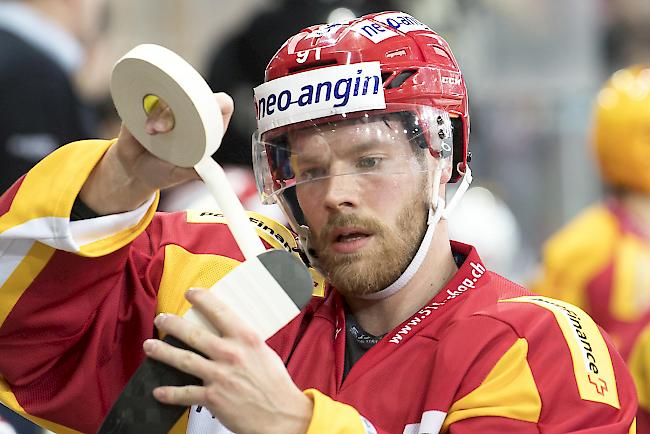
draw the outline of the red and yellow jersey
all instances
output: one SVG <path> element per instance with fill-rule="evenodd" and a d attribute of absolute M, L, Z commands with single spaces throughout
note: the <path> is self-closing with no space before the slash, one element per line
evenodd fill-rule
<path fill-rule="evenodd" d="M 349 405 L 348 420 L 358 422 L 354 433 L 540 433 L 623 433 L 634 432 L 632 425 L 636 410 L 634 386 L 622 360 L 588 315 L 570 304 L 536 295 L 487 270 L 472 247 L 452 242 L 453 251 L 467 257 L 456 274 L 437 295 L 410 318 L 390 332 L 358 361 L 343 380 L 345 338 L 345 314 L 339 295 L 333 291 L 324 299 L 316 300 L 299 317 L 269 341 L 284 359 L 294 380 L 301 388 L 313 390 L 317 407 L 321 404 L 324 418 L 312 421 L 313 432 L 344 432 L 329 430 L 337 412 L 342 403 Z M 372 429 L 362 427 L 359 415 Z"/>
<path fill-rule="evenodd" d="M 516 285 L 486 270 L 474 249 L 454 242 L 452 248 L 467 259 L 443 290 L 404 323 L 396 327 L 354 365 L 343 382 L 345 316 L 341 298 L 332 290 L 323 296 L 322 287 L 301 314 L 267 342 L 282 356 L 296 384 L 315 401 L 309 433 L 467 433 L 472 432 L 634 433 L 635 391 L 623 362 L 586 313 L 568 304 L 530 294 Z M 155 214 L 156 198 L 128 213 L 70 222 L 70 211 L 81 186 L 110 143 L 95 141 L 70 144 L 45 159 L 0 198 L 0 401 L 34 421 L 56 432 L 94 432 L 143 357 L 141 342 L 154 335 L 153 319 L 158 312 L 182 313 L 189 307 L 182 295 L 188 287 L 209 287 L 244 259 L 219 214 L 194 212 Z M 266 244 L 295 249 L 294 239 L 285 228 L 254 214 L 252 220 Z M 184 432 L 187 419 L 182 417 L 173 432 Z"/>
<path fill-rule="evenodd" d="M 650 414 L 650 375 L 642 374 L 650 368 L 641 367 L 641 360 L 650 365 L 650 358 L 639 358 L 639 354 L 650 350 L 641 348 L 650 344 L 650 339 L 642 333 L 650 324 L 650 243 L 642 230 L 636 226 L 619 203 L 613 200 L 603 205 L 594 206 L 585 211 L 556 234 L 545 244 L 543 252 L 543 273 L 533 287 L 535 292 L 566 301 L 579 306 L 591 315 L 595 321 L 609 333 L 622 355 L 629 363 L 636 381 L 640 402 L 639 427 L 650 431 L 650 423 L 644 424 Z"/>

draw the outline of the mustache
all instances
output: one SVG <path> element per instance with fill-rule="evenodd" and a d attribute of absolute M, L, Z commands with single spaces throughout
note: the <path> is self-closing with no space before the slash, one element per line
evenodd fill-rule
<path fill-rule="evenodd" d="M 375 234 L 380 235 L 385 231 L 385 227 L 381 222 L 374 218 L 352 214 L 336 214 L 329 218 L 327 222 L 318 235 L 319 244 L 324 240 L 329 240 L 331 232 L 340 227 L 353 226 Z"/>

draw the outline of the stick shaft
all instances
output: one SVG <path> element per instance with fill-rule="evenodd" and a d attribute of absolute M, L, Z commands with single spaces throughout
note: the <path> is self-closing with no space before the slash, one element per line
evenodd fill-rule
<path fill-rule="evenodd" d="M 238 198 L 234 192 L 221 166 L 210 158 L 204 158 L 193 167 L 199 175 L 225 215 L 229 228 L 235 239 L 246 260 L 252 259 L 266 250 L 262 242 L 258 236 L 254 228 L 250 223 L 248 216 Z"/>

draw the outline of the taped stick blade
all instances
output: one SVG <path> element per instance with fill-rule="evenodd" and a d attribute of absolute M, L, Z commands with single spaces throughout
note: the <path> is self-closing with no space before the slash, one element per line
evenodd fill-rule
<path fill-rule="evenodd" d="M 258 255 L 258 258 L 264 267 L 299 309 L 303 308 L 311 298 L 313 285 L 313 281 L 309 272 L 301 261 L 293 255 L 283 250 L 273 249 Z"/>
<path fill-rule="evenodd" d="M 266 340 L 295 317 L 310 299 L 313 285 L 310 273 L 301 261 L 293 255 L 283 250 L 269 250 L 248 261 L 241 263 L 214 285 L 210 290 L 215 296 L 224 301 L 245 321 Z M 147 358 L 136 371 L 105 418 L 98 432 L 102 434 L 122 433 L 126 434 L 147 433 L 167 433 L 184 413 L 187 407 L 162 404 L 154 398 L 152 392 L 155 387 L 166 385 L 201 385 L 201 380 L 155 360 Z M 212 329 L 211 325 L 194 309 L 190 309 L 183 317 Z M 183 343 L 171 336 L 166 336 L 164 341 L 177 347 L 194 351 Z"/>

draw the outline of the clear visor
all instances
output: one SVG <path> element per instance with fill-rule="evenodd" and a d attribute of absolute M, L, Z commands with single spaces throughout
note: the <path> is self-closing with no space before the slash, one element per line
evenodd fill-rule
<path fill-rule="evenodd" d="M 412 182 L 433 170 L 434 164 L 441 164 L 432 160 L 431 156 L 450 164 L 453 149 L 451 123 L 448 112 L 428 106 L 401 105 L 392 107 L 394 111 L 356 113 L 307 122 L 265 133 L 260 137 L 257 133 L 253 135 L 253 160 L 257 184 L 264 203 L 278 203 L 286 214 L 294 230 L 307 225 L 301 204 L 324 201 L 333 184 L 345 184 L 347 188 L 353 188 L 364 194 L 381 194 L 381 190 L 397 183 Z"/>

